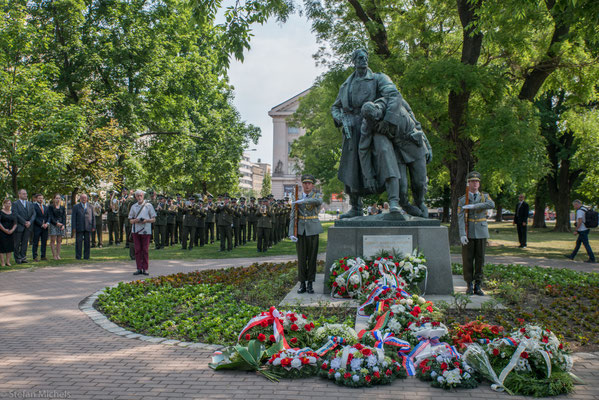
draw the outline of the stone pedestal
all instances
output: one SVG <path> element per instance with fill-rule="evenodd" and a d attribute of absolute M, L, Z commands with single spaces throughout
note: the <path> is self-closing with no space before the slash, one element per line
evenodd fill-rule
<path fill-rule="evenodd" d="M 325 270 L 325 282 L 328 281 L 331 265 L 337 260 L 345 256 L 354 257 L 363 257 L 364 251 L 364 236 L 378 235 L 383 236 L 396 235 L 411 236 L 412 248 L 417 249 L 425 255 L 428 272 L 428 278 L 426 294 L 441 295 L 453 294 L 453 284 L 448 233 L 448 229 L 440 225 L 439 220 L 415 219 L 388 221 L 378 221 L 374 220 L 366 222 L 361 216 L 359 221 L 355 218 L 337 221 L 334 227 L 329 228 Z M 325 283 L 325 293 L 330 292 Z M 420 290 L 424 289 L 423 282 Z"/>

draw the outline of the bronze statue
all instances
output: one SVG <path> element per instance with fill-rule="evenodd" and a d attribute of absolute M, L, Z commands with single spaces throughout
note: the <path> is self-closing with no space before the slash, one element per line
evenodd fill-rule
<path fill-rule="evenodd" d="M 432 154 L 429 143 L 411 109 L 388 76 L 382 73 L 373 73 L 368 67 L 368 55 L 365 49 L 355 50 L 352 56 L 355 68 L 354 72 L 341 86 L 336 100 L 331 110 L 336 126 L 342 128 L 343 142 L 338 177 L 345 185 L 345 191 L 350 197 L 351 209 L 339 218 L 349 218 L 362 216 L 362 205 L 361 196 L 372 193 L 381 193 L 387 191 L 391 214 L 399 214 L 402 206 L 410 215 L 427 216 L 427 209 L 423 202 L 426 191 L 426 163 L 430 161 Z M 409 204 L 407 192 L 407 170 L 411 175 L 411 183 L 415 206 Z"/>

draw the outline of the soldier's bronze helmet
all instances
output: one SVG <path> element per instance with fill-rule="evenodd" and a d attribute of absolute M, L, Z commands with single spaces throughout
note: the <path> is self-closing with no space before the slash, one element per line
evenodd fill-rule
<path fill-rule="evenodd" d="M 481 179 L 481 175 L 479 172 L 473 171 L 468 174 L 467 179 L 468 181 L 475 180 L 480 181 Z"/>
<path fill-rule="evenodd" d="M 302 183 L 304 183 L 309 182 L 314 184 L 315 182 L 316 181 L 314 176 L 310 174 L 303 174 L 301 178 Z"/>

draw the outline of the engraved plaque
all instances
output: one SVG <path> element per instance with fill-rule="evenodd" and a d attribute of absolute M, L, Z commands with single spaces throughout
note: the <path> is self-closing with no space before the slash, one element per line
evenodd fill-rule
<path fill-rule="evenodd" d="M 412 235 L 363 235 L 363 257 L 373 257 L 382 250 L 400 252 L 406 254 L 411 254 L 413 250 L 413 239 Z"/>

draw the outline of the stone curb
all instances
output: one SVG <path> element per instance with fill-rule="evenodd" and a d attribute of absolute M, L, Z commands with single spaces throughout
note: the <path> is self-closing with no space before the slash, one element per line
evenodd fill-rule
<path fill-rule="evenodd" d="M 103 293 L 106 287 L 92 294 L 79 303 L 79 309 L 89 317 L 92 321 L 105 330 L 116 335 L 124 337 L 128 339 L 133 339 L 155 344 L 159 344 L 177 346 L 187 348 L 214 351 L 221 350 L 225 348 L 224 346 L 193 342 L 184 342 L 177 340 L 160 337 L 146 336 L 127 330 L 110 321 L 105 315 L 95 309 L 93 306 L 99 295 Z M 107 286 L 107 288 L 116 287 L 118 284 Z"/>

